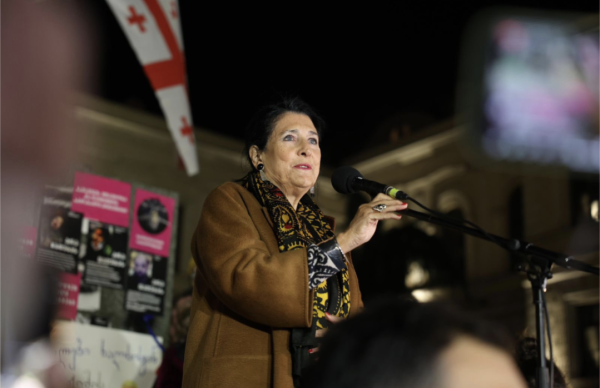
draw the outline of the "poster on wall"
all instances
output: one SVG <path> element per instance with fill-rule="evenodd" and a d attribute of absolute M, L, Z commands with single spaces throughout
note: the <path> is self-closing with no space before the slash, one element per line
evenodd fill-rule
<path fill-rule="evenodd" d="M 86 173 L 76 172 L 74 182 L 72 201 L 72 209 L 83 213 L 85 217 L 83 232 L 87 237 L 87 242 L 84 246 L 83 258 L 85 265 L 83 280 L 84 285 L 95 285 L 119 289 L 123 289 L 127 257 L 127 248 L 131 192 L 131 184 L 113 179 Z"/>
<path fill-rule="evenodd" d="M 58 321 L 55 326 L 53 332 L 56 344 L 56 353 L 59 364 L 63 369 L 68 379 L 67 387 L 112 388 L 152 388 L 156 379 L 156 372 L 162 361 L 162 351 L 151 335 L 135 333 L 128 331 L 82 324 L 74 322 L 62 322 Z"/>
<path fill-rule="evenodd" d="M 88 222 L 87 231 L 87 242 L 84 255 L 85 268 L 84 283 L 119 289 L 123 289 L 124 280 L 127 264 L 127 254 L 128 228 L 104 223 L 96 221 L 84 221 Z"/>
<path fill-rule="evenodd" d="M 47 187 L 44 191 L 42 200 L 36 256 L 37 260 L 42 263 L 68 273 L 77 274 L 81 235 L 81 230 L 83 215 L 71 209 L 71 191 L 62 189 Z"/>
<path fill-rule="evenodd" d="M 132 249 L 129 253 L 129 261 L 128 272 L 126 281 L 127 289 L 125 301 L 125 308 L 129 311 L 159 315 L 163 314 L 164 298 L 166 293 L 167 265 L 167 258 Z"/>
<path fill-rule="evenodd" d="M 163 257 L 170 257 L 171 239 L 175 207 L 175 199 L 145 190 L 141 189 L 136 189 L 134 204 L 133 222 L 131 228 L 130 248 L 143 251 Z"/>
<path fill-rule="evenodd" d="M 167 265 L 170 254 L 174 215 L 177 202 L 174 198 L 138 188 L 135 193 L 133 212 L 133 219 L 129 244 L 129 269 L 126 284 L 125 308 L 129 311 L 161 315 L 163 311 L 164 299 L 167 287 Z"/>
<path fill-rule="evenodd" d="M 117 226 L 125 227 L 129 227 L 129 213 L 131 189 L 131 185 L 124 182 L 91 174 L 76 172 L 75 176 L 72 200 L 72 210 L 83 213 L 86 218 Z"/>

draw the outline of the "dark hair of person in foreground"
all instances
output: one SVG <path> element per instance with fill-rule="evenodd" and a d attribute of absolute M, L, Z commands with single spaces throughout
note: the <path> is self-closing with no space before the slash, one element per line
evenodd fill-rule
<path fill-rule="evenodd" d="M 318 388 L 355 388 L 375 388 L 408 387 L 415 388 L 446 387 L 446 368 L 440 367 L 439 356 L 458 338 L 465 338 L 475 339 L 474 343 L 500 350 L 499 354 L 507 360 L 506 364 L 513 370 L 518 382 L 520 377 L 512 359 L 510 345 L 514 343 L 503 329 L 450 306 L 439 304 L 422 304 L 406 301 L 387 301 L 366 309 L 362 313 L 329 329 L 320 350 L 319 360 L 310 370 L 303 382 L 303 387 Z"/>
<path fill-rule="evenodd" d="M 516 358 L 517 364 L 529 388 L 537 388 L 537 366 L 538 362 L 537 339 L 530 337 L 524 337 L 518 340 L 516 351 Z M 566 379 L 558 367 L 554 363 L 554 388 L 566 388 L 567 386 Z M 547 365 L 550 366 L 550 362 L 547 358 Z"/>

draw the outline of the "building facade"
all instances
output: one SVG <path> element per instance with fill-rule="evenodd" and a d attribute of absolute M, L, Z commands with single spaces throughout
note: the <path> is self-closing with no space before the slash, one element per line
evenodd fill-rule
<path fill-rule="evenodd" d="M 473 163 L 461 147 L 462 125 L 453 121 L 446 121 L 372 148 L 345 163 L 358 169 L 366 178 L 391 185 L 404 191 L 425 205 L 450 216 L 463 218 L 496 235 L 521 239 L 547 249 L 574 255 L 579 260 L 598 267 L 598 179 L 579 180 L 565 171 L 545 175 L 488 167 Z M 453 299 L 493 320 L 501 322 L 515 334 L 535 335 L 535 323 L 529 283 L 524 275 L 517 270 L 519 259 L 488 242 L 449 231 L 429 223 L 405 217 L 400 221 L 383 221 L 372 242 L 353 254 L 366 302 L 379 296 L 411 294 L 420 300 Z M 163 119 L 90 97 L 82 97 L 76 111 L 85 136 L 79 151 L 80 164 L 75 169 L 177 192 L 180 198 L 178 247 L 172 296 L 192 286 L 189 273 L 190 243 L 205 199 L 209 192 L 222 183 L 240 178 L 248 171 L 241 141 L 201 129 L 195 131 L 201 173 L 191 178 L 178 165 L 177 153 Z M 598 277 L 554 266 L 554 277 L 548 282 L 547 295 L 555 360 L 575 387 L 598 386 Z M 369 200 L 360 194 L 344 196 L 334 191 L 330 182 L 333 169 L 324 165 L 316 188 L 318 204 L 326 214 L 336 217 L 338 231 L 346 227 L 359 204 Z M 424 211 L 411 202 L 410 209 Z"/>

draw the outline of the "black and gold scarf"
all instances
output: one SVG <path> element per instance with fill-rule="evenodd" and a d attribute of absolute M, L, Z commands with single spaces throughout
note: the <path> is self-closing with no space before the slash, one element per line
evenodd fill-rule
<path fill-rule="evenodd" d="M 251 172 L 240 183 L 253 194 L 261 204 L 267 208 L 272 221 L 280 252 L 284 252 L 296 249 L 305 249 L 314 244 L 318 244 L 334 237 L 334 233 L 322 212 L 308 195 L 304 195 L 295 211 L 281 190 L 269 181 L 263 181 L 258 172 Z M 307 344 L 305 351 L 311 346 L 315 346 L 314 332 L 318 329 L 326 329 L 331 323 L 325 318 L 325 313 L 345 318 L 349 315 L 350 307 L 350 291 L 348 283 L 349 275 L 346 267 L 336 275 L 331 277 L 316 288 L 313 303 L 313 323 L 311 329 L 293 329 L 292 334 L 292 343 L 302 337 Z M 294 371 L 298 372 L 307 365 L 293 365 Z M 293 363 L 297 363 L 295 356 Z"/>

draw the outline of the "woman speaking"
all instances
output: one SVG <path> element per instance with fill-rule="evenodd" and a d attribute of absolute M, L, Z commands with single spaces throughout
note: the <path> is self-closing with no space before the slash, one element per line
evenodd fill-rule
<path fill-rule="evenodd" d="M 302 370 L 317 360 L 319 339 L 330 324 L 359 312 L 362 302 L 357 278 L 350 259 L 350 252 L 372 238 L 379 220 L 401 218 L 394 212 L 406 208 L 406 204 L 380 194 L 371 202 L 361 206 L 346 231 L 335 234 L 334 221 L 324 215 L 309 194 L 316 183 L 320 171 L 321 151 L 319 146 L 323 121 L 308 105 L 297 97 L 266 106 L 255 115 L 246 132 L 246 150 L 253 170 L 237 183 L 225 183 L 210 193 L 205 202 L 200 220 L 192 242 L 192 253 L 198 268 L 195 280 L 191 320 L 186 347 L 183 388 L 212 387 L 287 388 L 300 387 Z"/>

